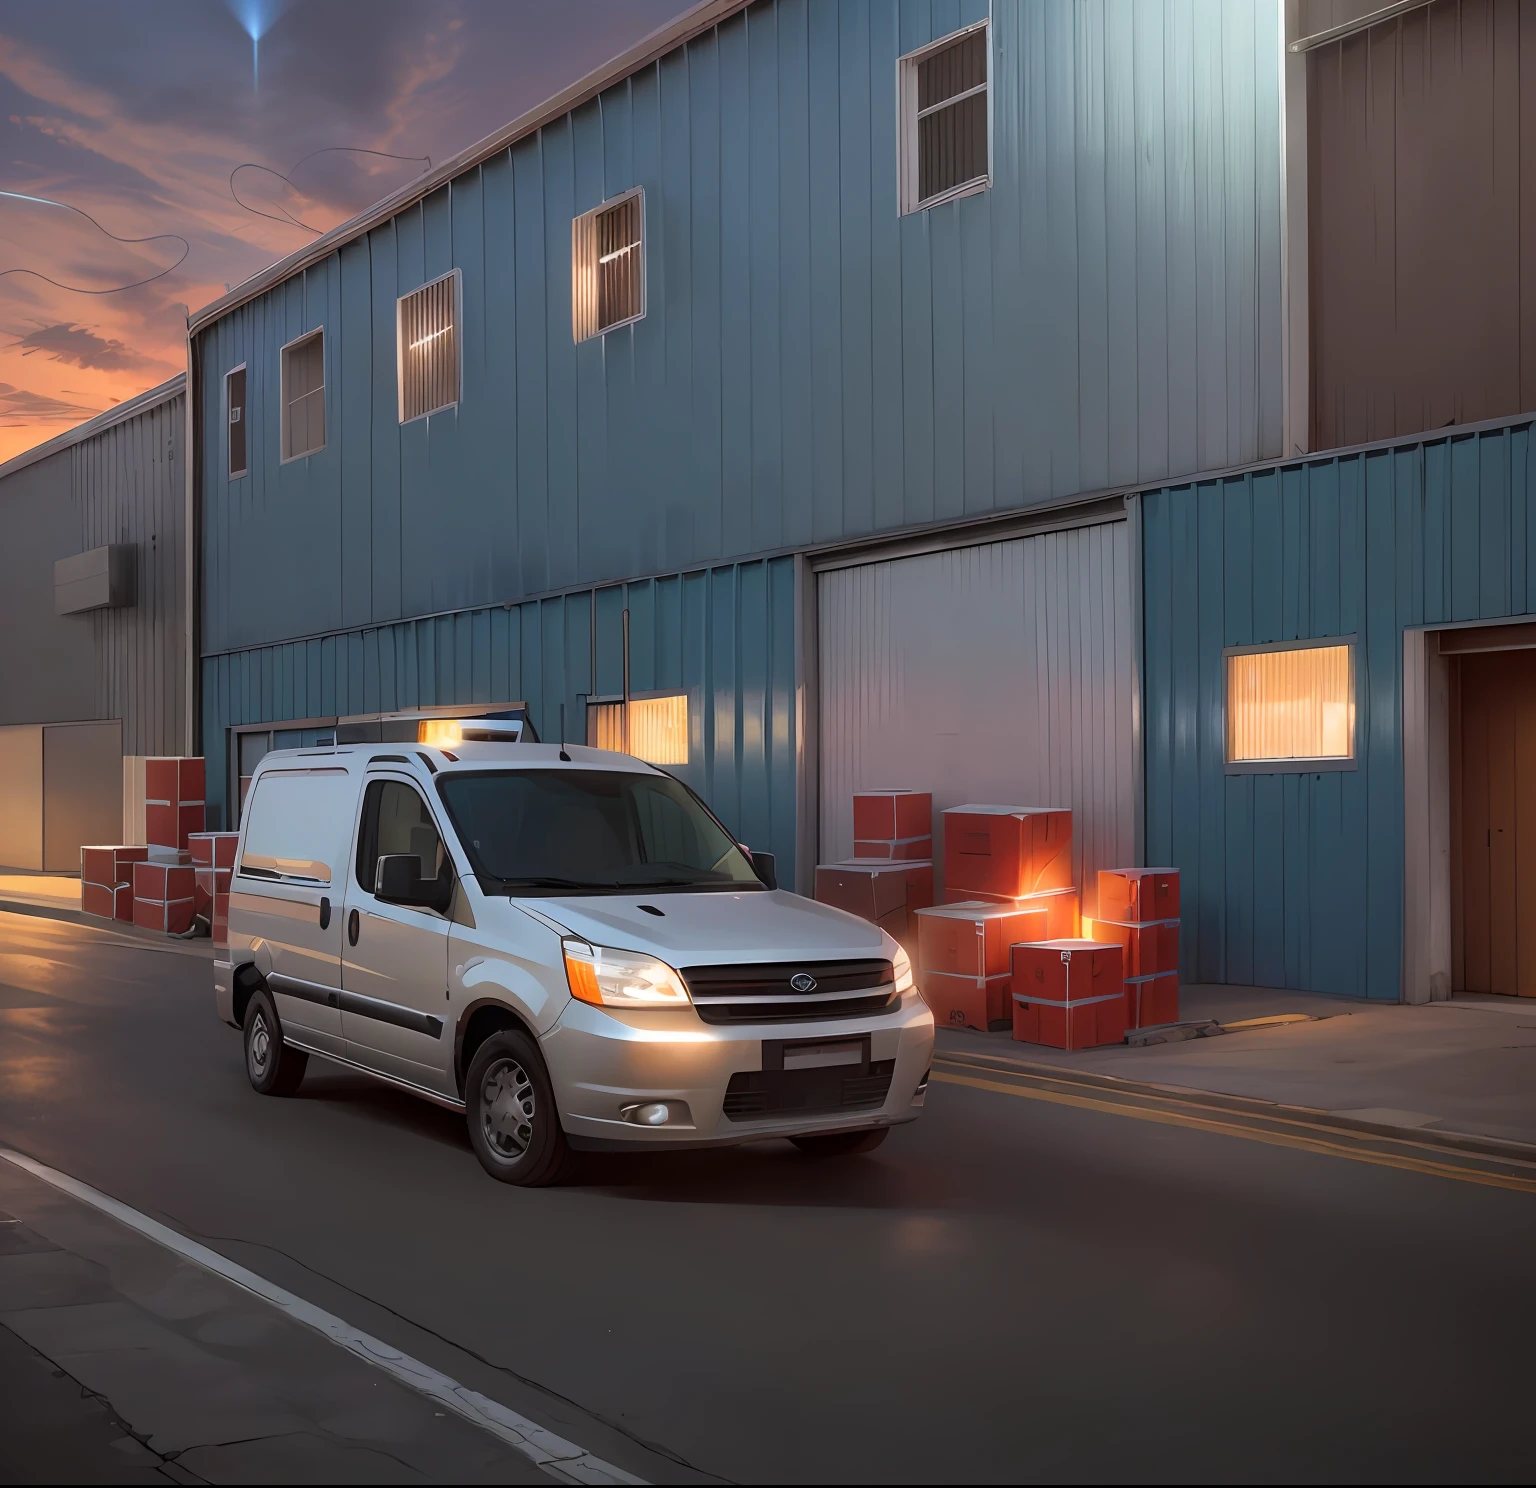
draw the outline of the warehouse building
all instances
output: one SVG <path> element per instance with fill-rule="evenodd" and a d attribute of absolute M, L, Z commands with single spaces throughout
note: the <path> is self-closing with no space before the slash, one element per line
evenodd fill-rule
<path fill-rule="evenodd" d="M 1525 652 L 1528 417 L 1536 338 L 1522 319 L 1524 183 L 1504 170 L 1521 126 L 1520 12 L 1483 0 L 1390 6 L 1323 0 L 1200 5 L 824 5 L 802 0 L 709 0 L 629 54 L 191 317 L 195 490 L 201 560 L 200 720 L 214 820 L 237 821 L 243 781 L 262 752 L 391 712 L 522 709 L 540 736 L 622 740 L 679 773 L 804 892 L 816 865 L 850 853 L 853 790 L 898 785 L 933 791 L 935 809 L 975 800 L 1071 806 L 1076 876 L 1091 917 L 1095 868 L 1158 860 L 1184 872 L 1183 976 L 1416 1000 L 1458 989 L 1536 991 L 1536 945 L 1520 949 L 1521 876 L 1519 728 L 1501 702 Z"/>
<path fill-rule="evenodd" d="M 1219 6 L 1209 31 L 1177 12 L 962 3 L 856 6 L 721 2 L 701 5 L 639 49 L 198 313 L 191 321 L 203 554 L 202 722 L 213 800 L 232 822 L 252 759 L 278 741 L 320 739 L 345 718 L 434 705 L 526 705 L 540 735 L 581 737 L 623 708 L 631 729 L 661 728 L 664 755 L 750 844 L 773 850 L 805 889 L 817 859 L 851 852 L 851 790 L 863 782 L 932 785 L 937 803 L 1046 796 L 1077 811 L 1079 874 L 1134 857 L 1139 819 L 1134 555 L 1124 485 L 1274 457 L 1282 452 L 1279 35 L 1268 6 Z"/>
<path fill-rule="evenodd" d="M 187 752 L 192 738 L 191 555 L 188 544 L 184 376 L 179 376 L 0 466 L 0 622 L 8 639 L 0 654 L 0 866 L 55 872 L 79 872 L 81 844 L 145 840 L 134 832 L 133 758 Z"/>

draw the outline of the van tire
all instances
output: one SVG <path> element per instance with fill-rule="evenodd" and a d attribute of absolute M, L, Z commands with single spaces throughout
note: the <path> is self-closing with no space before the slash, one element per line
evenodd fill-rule
<path fill-rule="evenodd" d="M 272 998 L 264 988 L 252 994 L 245 1011 L 243 1042 L 247 1075 L 253 1088 L 263 1095 L 290 1096 L 298 1089 L 306 1070 L 308 1054 L 285 1043 Z"/>
<path fill-rule="evenodd" d="M 790 1139 L 801 1152 L 810 1157 L 827 1158 L 860 1155 L 872 1152 L 884 1142 L 889 1132 L 888 1126 L 869 1129 L 803 1137 L 794 1137 Z"/>
<path fill-rule="evenodd" d="M 500 1181 L 521 1186 L 544 1186 L 560 1182 L 569 1172 L 573 1161 L 564 1134 L 547 1070 L 535 1042 L 522 1031 L 508 1029 L 492 1034 L 477 1048 L 465 1081 L 466 1118 L 471 1144 L 486 1173 Z"/>

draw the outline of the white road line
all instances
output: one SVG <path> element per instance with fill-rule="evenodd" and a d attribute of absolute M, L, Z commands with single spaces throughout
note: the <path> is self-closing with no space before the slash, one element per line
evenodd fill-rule
<path fill-rule="evenodd" d="M 600 1459 L 497 1402 L 462 1385 L 438 1371 L 139 1212 L 73 1178 L 14 1151 L 0 1147 L 0 1157 L 63 1192 L 90 1205 L 173 1252 L 257 1296 L 301 1324 L 317 1331 L 354 1355 L 505 1442 L 555 1478 L 569 1483 L 645 1485 L 646 1481 Z"/>

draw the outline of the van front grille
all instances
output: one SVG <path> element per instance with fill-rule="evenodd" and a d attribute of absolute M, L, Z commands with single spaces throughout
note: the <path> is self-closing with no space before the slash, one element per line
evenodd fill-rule
<path fill-rule="evenodd" d="M 893 964 L 886 960 L 682 967 L 681 972 L 701 1020 L 711 1024 L 784 1023 L 855 1017 L 883 1012 L 896 1002 Z M 791 978 L 810 977 L 815 986 L 802 992 L 791 985 Z"/>
<path fill-rule="evenodd" d="M 871 1061 L 867 1073 L 848 1074 L 846 1066 L 839 1067 L 739 1072 L 731 1077 L 723 1103 L 723 1115 L 733 1121 L 840 1112 L 881 1107 L 887 1098 L 894 1073 L 895 1060 Z"/>

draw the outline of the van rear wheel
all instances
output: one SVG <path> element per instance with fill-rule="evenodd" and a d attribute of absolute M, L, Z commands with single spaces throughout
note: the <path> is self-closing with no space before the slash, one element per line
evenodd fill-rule
<path fill-rule="evenodd" d="M 860 1155 L 874 1151 L 883 1143 L 889 1132 L 888 1126 L 857 1131 L 791 1138 L 792 1143 L 808 1156 L 824 1158 Z"/>
<path fill-rule="evenodd" d="M 286 1044 L 283 1039 L 274 1004 L 269 993 L 263 989 L 253 994 L 246 1009 L 244 1025 L 244 1045 L 247 1074 L 253 1088 L 265 1095 L 285 1096 L 293 1094 L 299 1087 L 307 1067 L 307 1054 Z"/>
<path fill-rule="evenodd" d="M 559 1182 L 571 1168 L 571 1156 L 561 1125 L 548 1073 L 536 1045 L 524 1032 L 506 1029 L 487 1038 L 474 1055 L 466 1079 L 466 1118 L 472 1147 L 485 1170 L 497 1180 L 521 1186 L 542 1186 Z"/>

